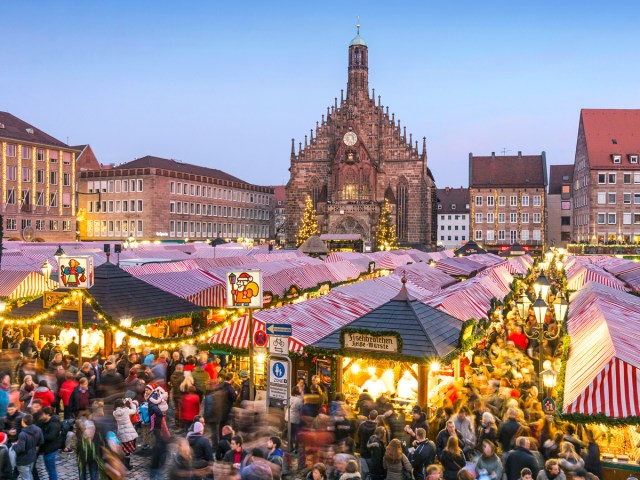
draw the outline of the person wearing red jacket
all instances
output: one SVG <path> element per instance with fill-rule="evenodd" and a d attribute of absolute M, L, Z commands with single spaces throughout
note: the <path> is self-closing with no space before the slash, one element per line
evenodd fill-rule
<path fill-rule="evenodd" d="M 508 340 L 513 342 L 517 348 L 523 351 L 526 351 L 529 341 L 525 334 L 524 334 L 521 326 L 516 326 L 513 332 L 509 335 Z"/>
<path fill-rule="evenodd" d="M 200 398 L 197 394 L 196 386 L 190 385 L 187 393 L 181 397 L 180 411 L 180 418 L 184 428 L 186 431 L 193 422 L 195 416 L 199 415 L 200 407 Z"/>
<path fill-rule="evenodd" d="M 64 408 L 64 418 L 67 419 L 72 418 L 68 408 L 71 395 L 74 390 L 78 385 L 78 383 L 75 379 L 73 373 L 67 372 L 65 380 L 60 387 L 58 394 L 62 400 Z"/>
<path fill-rule="evenodd" d="M 48 386 L 46 380 L 40 380 L 38 386 L 35 391 L 33 396 L 33 400 L 40 399 L 42 403 L 42 407 L 50 407 L 54 404 L 55 400 L 55 396 L 51 389 L 50 390 Z"/>

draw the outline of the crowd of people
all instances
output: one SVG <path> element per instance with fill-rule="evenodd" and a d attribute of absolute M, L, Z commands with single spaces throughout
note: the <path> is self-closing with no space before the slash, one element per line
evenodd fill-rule
<path fill-rule="evenodd" d="M 16 347 L 22 357 L 16 368 L 4 369 L 0 384 L 0 478 L 30 480 L 39 476 L 36 465 L 40 456 L 49 479 L 57 480 L 56 456 L 76 453 L 79 479 L 124 478 L 132 467 L 132 455 L 148 456 L 150 479 L 242 479 L 265 480 L 291 478 L 343 480 L 356 479 L 383 480 L 591 480 L 602 479 L 600 456 L 594 432 L 558 422 L 544 413 L 538 396 L 535 364 L 539 350 L 558 368 L 560 340 L 550 340 L 540 348 L 522 333 L 532 326 L 529 319 L 521 320 L 515 309 L 494 323 L 484 342 L 474 348 L 460 366 L 460 380 L 445 381 L 433 404 L 413 406 L 409 419 L 385 394 L 373 399 L 364 389 L 356 403 L 350 404 L 341 393 L 333 394 L 320 376 L 298 379 L 283 418 L 269 416 L 263 404 L 250 397 L 248 372 L 231 366 L 226 358 L 195 351 L 191 345 L 172 351 L 154 351 L 122 345 L 107 357 L 94 356 L 86 363 L 56 346 L 55 338 L 33 340 L 28 331 L 21 332 L 22 340 Z M 558 328 L 549 318 L 546 329 Z"/>

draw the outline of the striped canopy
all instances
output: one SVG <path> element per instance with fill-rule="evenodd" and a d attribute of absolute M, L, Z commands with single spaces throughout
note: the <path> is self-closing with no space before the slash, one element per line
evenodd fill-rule
<path fill-rule="evenodd" d="M 12 298 L 13 299 L 41 295 L 47 290 L 55 290 L 58 286 L 58 282 L 51 280 L 47 282 L 45 277 L 40 273 L 32 271 L 8 270 L 3 270 L 0 270 L 0 297 Z"/>
<path fill-rule="evenodd" d="M 582 289 L 573 294 L 570 304 L 567 327 L 572 342 L 566 368 L 566 373 L 563 412 L 568 413 L 578 413 L 586 415 L 603 414 L 611 418 L 622 418 L 630 416 L 640 416 L 640 345 L 640 298 L 610 287 L 594 282 L 588 282 Z"/>

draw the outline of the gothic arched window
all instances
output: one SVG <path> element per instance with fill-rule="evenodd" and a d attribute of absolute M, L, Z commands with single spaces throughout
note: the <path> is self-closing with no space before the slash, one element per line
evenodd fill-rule
<path fill-rule="evenodd" d="M 321 184 L 317 177 L 313 177 L 310 183 L 310 195 L 313 203 L 313 207 L 317 209 L 317 205 L 321 194 Z"/>
<path fill-rule="evenodd" d="M 408 182 L 404 178 L 399 181 L 397 188 L 396 198 L 397 202 L 396 207 L 396 235 L 400 241 L 408 241 Z"/>
<path fill-rule="evenodd" d="M 345 177 L 342 185 L 342 200 L 358 200 L 358 186 L 357 179 L 356 175 L 354 171 L 350 170 L 345 173 Z"/>

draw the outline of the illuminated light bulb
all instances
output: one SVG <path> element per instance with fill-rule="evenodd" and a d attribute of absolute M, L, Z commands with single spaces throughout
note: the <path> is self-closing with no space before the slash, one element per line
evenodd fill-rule
<path fill-rule="evenodd" d="M 257 355 L 256 360 L 258 364 L 263 364 L 265 360 L 265 354 L 261 353 Z"/>
<path fill-rule="evenodd" d="M 361 369 L 360 365 L 358 363 L 354 362 L 350 367 L 351 373 L 355 375 L 357 375 L 359 372 L 360 374 Z"/>
<path fill-rule="evenodd" d="M 430 370 L 433 374 L 434 373 L 439 371 L 441 367 L 439 362 L 435 361 L 430 364 Z"/>
<path fill-rule="evenodd" d="M 371 376 L 375 375 L 376 371 L 376 368 L 372 366 L 371 366 L 367 368 L 367 369 L 368 374 Z"/>

